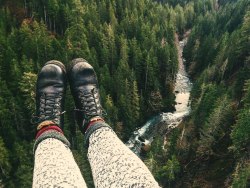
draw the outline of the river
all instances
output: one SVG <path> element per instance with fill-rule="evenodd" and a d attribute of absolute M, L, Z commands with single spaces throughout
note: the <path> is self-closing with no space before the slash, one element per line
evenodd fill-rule
<path fill-rule="evenodd" d="M 183 49 L 187 41 L 187 36 L 181 41 L 178 40 L 178 36 L 176 36 L 176 41 L 178 53 L 178 63 L 179 61 L 178 71 L 176 75 L 175 86 L 174 91 L 176 99 L 175 100 L 175 111 L 172 113 L 169 112 L 165 113 L 163 112 L 147 121 L 142 127 L 134 131 L 132 135 L 126 144 L 136 155 L 140 156 L 141 150 L 146 147 L 150 146 L 155 136 L 159 134 L 164 137 L 164 134 L 172 129 L 176 128 L 182 122 L 183 118 L 189 114 L 191 110 L 190 105 L 190 93 L 192 86 L 184 65 L 185 61 L 182 57 Z"/>

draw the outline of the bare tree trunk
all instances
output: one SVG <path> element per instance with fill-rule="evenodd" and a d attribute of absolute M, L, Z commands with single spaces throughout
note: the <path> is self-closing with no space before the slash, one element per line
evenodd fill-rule
<path fill-rule="evenodd" d="M 52 25 L 50 17 L 48 18 L 49 22 L 49 30 L 52 30 Z"/>
<path fill-rule="evenodd" d="M 47 23 L 47 12 L 44 4 L 44 21 L 46 25 Z"/>
<path fill-rule="evenodd" d="M 147 82 L 148 74 L 148 62 L 146 60 L 146 72 L 145 85 L 145 93 L 146 91 Z"/>
<path fill-rule="evenodd" d="M 24 0 L 25 11 L 25 15 L 28 16 L 27 13 L 27 4 L 26 0 Z"/>
<path fill-rule="evenodd" d="M 54 32 L 56 32 L 56 28 L 55 19 L 55 17 L 53 21 Z"/>
<path fill-rule="evenodd" d="M 37 36 L 36 38 L 36 44 L 37 58 L 38 63 L 39 61 L 39 54 L 38 41 Z"/>

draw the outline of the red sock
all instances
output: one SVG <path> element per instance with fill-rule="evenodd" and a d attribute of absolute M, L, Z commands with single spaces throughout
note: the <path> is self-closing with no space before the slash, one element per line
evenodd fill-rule
<path fill-rule="evenodd" d="M 41 129 L 37 132 L 36 136 L 35 140 L 36 139 L 40 136 L 45 132 L 53 130 L 58 132 L 62 134 L 63 134 L 63 132 L 59 126 L 55 125 L 50 125 L 52 126 L 48 126 Z"/>
<path fill-rule="evenodd" d="M 103 122 L 105 121 L 101 118 L 99 117 L 95 117 L 93 118 L 92 118 L 87 126 L 86 132 L 93 124 L 95 124 L 97 122 Z"/>

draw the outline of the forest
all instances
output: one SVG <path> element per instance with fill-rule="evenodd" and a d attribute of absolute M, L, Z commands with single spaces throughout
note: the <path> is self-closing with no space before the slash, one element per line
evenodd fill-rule
<path fill-rule="evenodd" d="M 33 147 L 36 127 L 29 122 L 35 110 L 35 86 L 37 74 L 42 66 L 51 59 L 59 60 L 67 66 L 73 58 L 80 57 L 84 58 L 95 68 L 99 81 L 102 105 L 107 112 L 106 120 L 125 143 L 134 130 L 142 125 L 151 117 L 161 112 L 174 112 L 174 86 L 178 65 L 178 57 L 175 38 L 177 33 L 181 40 L 186 31 L 191 31 L 183 53 L 188 73 L 193 83 L 191 94 L 191 114 L 175 129 L 167 136 L 168 144 L 164 146 L 167 150 L 162 150 L 163 140 L 161 136 L 156 137 L 149 151 L 143 160 L 162 187 L 248 187 L 250 183 L 250 40 L 250 0 L 59 0 L 0 0 L 0 187 L 31 187 L 34 160 Z M 67 93 L 64 133 L 71 143 L 74 156 L 89 187 L 94 187 L 90 169 L 83 144 L 83 137 L 74 120 L 74 104 L 69 89 Z"/>

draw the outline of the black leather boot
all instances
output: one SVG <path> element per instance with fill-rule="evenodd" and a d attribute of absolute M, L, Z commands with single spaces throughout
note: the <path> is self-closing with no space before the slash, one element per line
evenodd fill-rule
<path fill-rule="evenodd" d="M 74 99 L 76 108 L 75 111 L 75 116 L 77 123 L 79 126 L 82 133 L 85 133 L 89 122 L 91 118 L 98 117 L 103 118 L 104 112 L 100 102 L 100 98 L 97 78 L 94 70 L 92 66 L 85 60 L 81 58 L 78 58 L 73 60 L 71 65 L 69 68 L 68 74 L 71 91 L 72 94 Z"/>
<path fill-rule="evenodd" d="M 53 60 L 48 62 L 47 62 L 38 75 L 36 87 L 36 113 L 32 120 L 33 123 L 38 124 L 45 121 L 51 121 L 57 125 L 61 128 L 63 128 L 63 122 L 64 104 L 66 88 L 66 71 L 64 65 L 58 61 Z"/>

